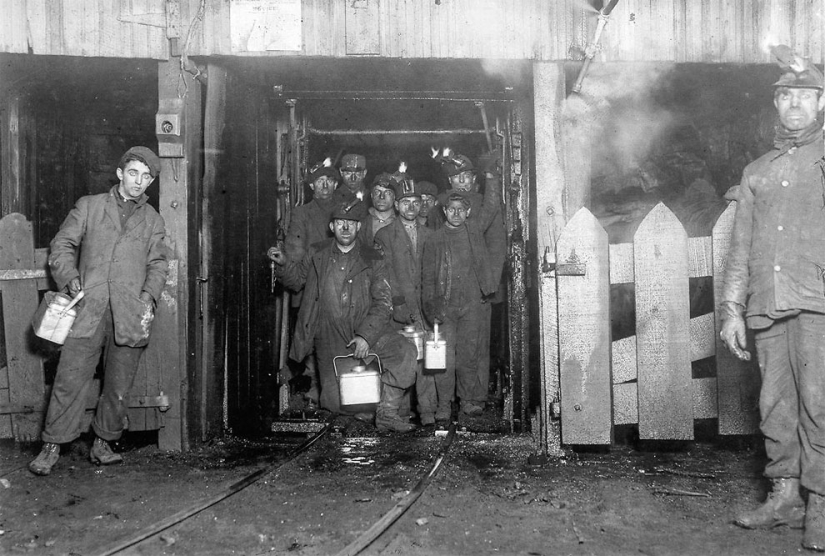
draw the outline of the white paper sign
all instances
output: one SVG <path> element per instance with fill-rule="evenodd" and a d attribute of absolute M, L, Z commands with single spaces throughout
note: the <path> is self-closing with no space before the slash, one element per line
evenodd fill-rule
<path fill-rule="evenodd" d="M 302 47 L 301 18 L 301 0 L 230 0 L 230 11 L 232 52 L 276 51 L 300 51 Z"/>

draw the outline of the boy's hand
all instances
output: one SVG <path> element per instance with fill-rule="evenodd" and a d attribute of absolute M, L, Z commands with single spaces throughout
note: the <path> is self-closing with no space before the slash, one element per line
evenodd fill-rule
<path fill-rule="evenodd" d="M 75 297 L 81 290 L 81 283 L 79 278 L 76 277 L 71 279 L 67 285 L 68 292 L 71 297 Z"/>
<path fill-rule="evenodd" d="M 363 359 L 368 356 L 370 344 L 362 337 L 356 335 L 346 346 L 349 347 L 354 345 L 353 352 L 353 356 L 358 359 Z"/>

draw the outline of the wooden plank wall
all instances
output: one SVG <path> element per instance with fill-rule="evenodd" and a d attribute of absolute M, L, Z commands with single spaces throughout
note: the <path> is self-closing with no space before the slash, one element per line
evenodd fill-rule
<path fill-rule="evenodd" d="M 207 0 L 202 21 L 196 26 L 189 55 L 320 56 L 375 55 L 398 58 L 484 58 L 554 60 L 581 60 L 582 50 L 592 38 L 597 19 L 584 0 L 443 0 L 437 2 L 416 0 L 362 0 L 359 10 L 378 14 L 377 19 L 355 17 L 355 6 L 344 0 L 302 0 L 303 46 L 301 52 L 231 52 L 230 0 Z M 789 44 L 818 62 L 823 62 L 824 0 L 620 0 L 603 34 L 600 61 L 664 61 L 718 63 L 762 63 L 771 61 L 763 46 L 768 39 Z M 164 29 L 117 20 L 132 15 L 164 13 L 166 0 L 4 0 L 4 17 L 0 19 L 0 52 L 43 54 L 167 59 L 169 50 Z M 181 47 L 202 0 L 181 0 Z"/>
<path fill-rule="evenodd" d="M 3 0 L 3 15 L 0 19 L 0 51 L 12 53 L 28 53 L 53 55 L 166 59 L 169 53 L 166 29 L 122 21 L 118 18 L 147 14 L 160 14 L 164 20 L 166 0 Z"/>

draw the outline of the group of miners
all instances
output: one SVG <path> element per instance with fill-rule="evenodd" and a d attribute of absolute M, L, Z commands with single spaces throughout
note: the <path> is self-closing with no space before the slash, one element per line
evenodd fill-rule
<path fill-rule="evenodd" d="M 506 242 L 502 216 L 498 162 L 490 153 L 477 159 L 478 167 L 465 155 L 452 155 L 447 148 L 439 158 L 448 186 L 442 193 L 432 182 L 414 180 L 403 162 L 394 173 L 380 172 L 366 185 L 368 171 L 365 156 L 356 153 L 343 155 L 339 169 L 328 159 L 308 169 L 307 182 L 314 198 L 293 210 L 285 241 L 267 250 L 277 277 L 292 293 L 297 315 L 290 351 L 291 360 L 303 363 L 311 384 L 306 395 L 309 406 L 372 423 L 381 431 L 407 432 L 416 428 L 409 401 L 414 398 L 420 426 L 447 426 L 457 397 L 461 414 L 475 417 L 484 413 L 489 384 L 491 306 L 499 286 L 505 258 Z M 342 405 L 334 360 L 345 355 L 361 361 L 373 353 L 381 363 L 380 400 L 374 413 Z M 427 337 L 437 325 L 446 347 L 444 372 L 427 373 L 416 342 L 402 332 L 413 331 L 419 338 Z M 484 194 L 478 192 L 483 178 Z"/>

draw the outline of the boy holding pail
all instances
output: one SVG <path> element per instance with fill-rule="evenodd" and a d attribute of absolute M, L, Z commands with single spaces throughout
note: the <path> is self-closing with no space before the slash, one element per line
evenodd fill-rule
<path fill-rule="evenodd" d="M 445 218 L 444 225 L 436 231 L 424 245 L 422 260 L 422 303 L 425 315 L 431 323 L 439 323 L 446 342 L 446 373 L 431 375 L 436 387 L 430 395 L 436 397 L 436 422 L 444 421 L 455 395 L 460 399 L 462 412 L 470 414 L 469 408 L 482 408 L 486 400 L 487 389 L 486 376 L 478 372 L 480 352 L 480 327 L 487 312 L 485 304 L 497 290 L 498 281 L 490 264 L 490 255 L 484 239 L 484 233 L 498 210 L 500 199 L 500 180 L 496 171 L 497 161 L 493 156 L 482 157 L 487 182 L 481 213 L 468 220 L 471 212 L 471 203 L 466 194 L 456 191 L 439 199 Z"/>
<path fill-rule="evenodd" d="M 105 465 L 122 462 L 122 457 L 111 449 L 109 442 L 120 439 L 126 423 L 128 392 L 134 379 L 140 357 L 148 342 L 156 303 L 166 282 L 168 263 L 164 220 L 147 202 L 146 190 L 160 173 L 160 160 L 154 152 L 144 146 L 131 147 L 121 158 L 116 171 L 119 182 L 106 193 L 84 196 L 77 201 L 51 243 L 48 261 L 51 273 L 59 289 L 74 297 L 84 293 L 77 315 L 63 347 L 49 403 L 42 439 L 44 443 L 38 457 L 27 466 L 36 475 L 48 475 L 59 458 L 60 444 L 71 442 L 81 434 L 81 422 L 97 365 L 104 347 L 106 352 L 103 386 L 92 425 L 95 437 L 89 456 L 93 463 Z"/>

